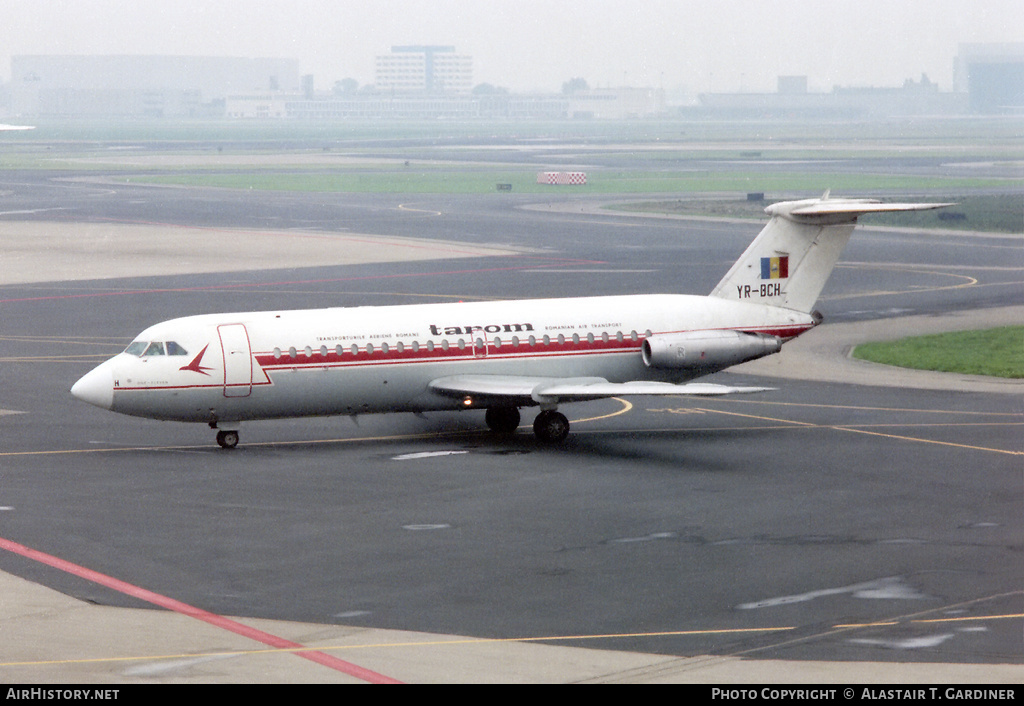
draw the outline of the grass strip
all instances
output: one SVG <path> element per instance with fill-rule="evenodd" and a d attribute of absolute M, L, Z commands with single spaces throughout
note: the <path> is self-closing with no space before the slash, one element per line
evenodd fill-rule
<path fill-rule="evenodd" d="M 936 371 L 1019 379 L 1024 377 L 1024 325 L 982 330 L 968 331 L 913 337 L 887 342 L 876 342 L 859 345 L 852 352 L 854 358 L 900 367 Z"/>

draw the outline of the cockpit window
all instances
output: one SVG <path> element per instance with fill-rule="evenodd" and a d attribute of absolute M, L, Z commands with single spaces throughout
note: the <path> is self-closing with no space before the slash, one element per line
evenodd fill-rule
<path fill-rule="evenodd" d="M 164 355 L 175 356 L 186 356 L 188 351 L 174 341 L 162 342 L 134 341 L 125 349 L 124 353 L 137 356 L 160 356 Z"/>

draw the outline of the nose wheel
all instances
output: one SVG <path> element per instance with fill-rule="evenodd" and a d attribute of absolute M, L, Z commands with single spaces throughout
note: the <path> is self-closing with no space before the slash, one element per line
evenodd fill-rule
<path fill-rule="evenodd" d="M 219 446 L 225 449 L 233 449 L 239 444 L 239 435 L 238 431 L 232 430 L 220 430 L 217 434 L 216 439 Z"/>
<path fill-rule="evenodd" d="M 567 418 L 557 411 L 550 410 L 540 412 L 537 416 L 534 422 L 534 433 L 539 440 L 546 442 L 561 442 L 566 438 L 569 432 L 569 422 Z"/>

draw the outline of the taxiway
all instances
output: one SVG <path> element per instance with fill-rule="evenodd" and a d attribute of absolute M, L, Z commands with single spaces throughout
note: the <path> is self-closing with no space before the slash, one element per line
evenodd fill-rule
<path fill-rule="evenodd" d="M 1020 317 L 1021 237 L 859 230 L 820 302 L 827 323 L 762 366 L 722 376 L 779 388 L 754 399 L 607 401 L 567 407 L 574 432 L 562 447 L 546 448 L 526 433 L 501 442 L 490 437 L 475 413 L 298 420 L 247 424 L 238 450 L 221 451 L 205 427 L 138 421 L 74 403 L 66 391 L 74 380 L 149 324 L 176 316 L 213 311 L 655 291 L 707 293 L 759 228 L 759 224 L 630 217 L 593 211 L 522 210 L 526 197 L 421 197 L 254 194 L 71 183 L 44 187 L 28 178 L 5 199 L 23 231 L 122 223 L 128 247 L 159 241 L 175 263 L 176 229 L 202 234 L 187 250 L 201 249 L 208 269 L 130 276 L 48 277 L 43 257 L 0 288 L 5 415 L 0 416 L 0 537 L 30 552 L 0 551 L 4 621 L 20 638 L 4 647 L 0 675 L 22 682 L 303 681 L 365 680 L 294 654 L 309 647 L 399 681 L 899 681 L 1009 681 L 1020 674 L 1022 498 L 1020 386 L 876 384 L 889 373 L 846 378 L 842 344 L 816 339 L 830 330 L 903 332 L 906 321 L 943 323 L 949 315 L 981 328 L 991 317 Z M 244 248 L 221 237 L 227 227 L 319 239 L 381 238 L 362 262 L 326 263 L 323 249 L 310 247 L 301 261 L 267 260 L 259 269 L 208 266 Z M 288 640 L 299 647 L 271 644 L 156 605 L 126 585 Z M 428 250 L 459 243 L 459 259 L 391 258 L 395 237 Z M 65 570 L 32 557 L 33 550 L 87 571 Z M 141 223 L 173 229 L 140 242 Z M 811 362 L 839 374 L 809 376 Z M 122 583 L 91 581 L 89 571 Z"/>

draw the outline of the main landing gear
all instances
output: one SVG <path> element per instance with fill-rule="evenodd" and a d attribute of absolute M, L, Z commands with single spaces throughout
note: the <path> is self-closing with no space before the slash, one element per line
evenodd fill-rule
<path fill-rule="evenodd" d="M 485 421 L 488 427 L 496 433 L 505 435 L 514 433 L 519 426 L 521 417 L 518 408 L 514 407 L 491 407 L 486 410 L 485 417 Z"/>
<path fill-rule="evenodd" d="M 223 429 L 217 431 L 216 440 L 220 447 L 226 449 L 233 449 L 239 444 L 239 433 L 237 429 Z M 210 421 L 209 426 L 213 429 L 218 429 L 216 421 Z"/>
<path fill-rule="evenodd" d="M 537 438 L 544 442 L 561 442 L 566 438 L 569 432 L 569 421 L 565 416 L 554 410 L 545 410 L 538 414 L 533 425 L 534 432 Z M 488 427 L 496 433 L 508 435 L 514 433 L 520 424 L 521 416 L 517 407 L 491 407 L 486 410 L 485 419 Z"/>
<path fill-rule="evenodd" d="M 533 425 L 535 434 L 538 439 L 545 442 L 561 442 L 566 438 L 569 432 L 569 421 L 565 416 L 554 410 L 547 410 L 539 413 L 536 418 Z"/>

